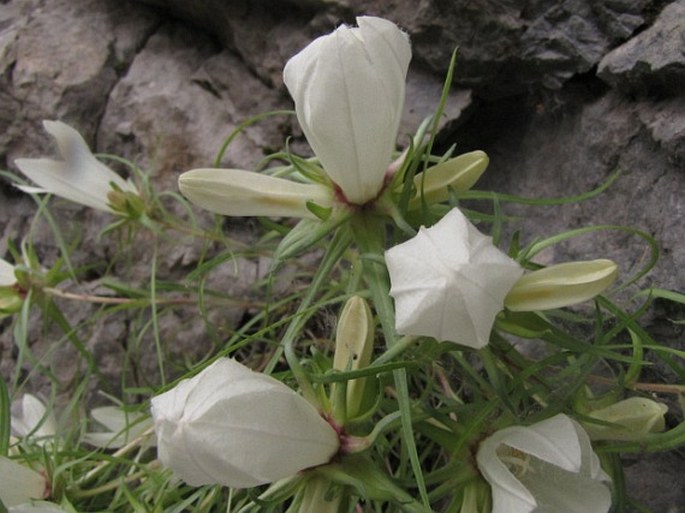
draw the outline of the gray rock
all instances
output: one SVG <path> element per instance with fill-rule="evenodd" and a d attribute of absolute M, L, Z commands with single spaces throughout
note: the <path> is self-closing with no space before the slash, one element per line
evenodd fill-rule
<path fill-rule="evenodd" d="M 0 119 L 0 152 L 10 164 L 14 158 L 44 152 L 51 146 L 40 125 L 42 119 L 62 119 L 79 128 L 89 138 L 96 130 L 110 91 L 117 79 L 118 74 L 127 67 L 138 47 L 156 24 L 156 17 L 139 5 L 124 5 L 118 2 L 91 0 L 55 0 L 48 2 L 13 2 L 0 5 L 0 38 Z"/>
<path fill-rule="evenodd" d="M 178 173 L 194 167 L 211 167 L 223 142 L 240 122 L 262 109 L 269 110 L 280 105 L 273 92 L 256 78 L 230 53 L 221 51 L 211 40 L 181 25 L 172 23 L 160 28 L 135 57 L 127 73 L 112 89 L 100 127 L 98 146 L 108 152 L 115 152 L 134 161 L 151 172 L 160 188 L 175 190 Z M 252 168 L 263 154 L 262 147 L 271 147 L 282 140 L 280 126 L 267 121 L 236 139 L 227 152 L 224 163 L 233 167 Z"/>
<path fill-rule="evenodd" d="M 666 6 L 652 26 L 604 56 L 598 66 L 598 76 L 609 84 L 628 92 L 642 94 L 650 93 L 655 94 L 682 95 L 685 89 L 685 0 L 679 0 Z"/>
<path fill-rule="evenodd" d="M 682 243 L 682 220 L 685 213 L 685 178 L 675 152 L 682 151 L 682 133 L 660 146 L 654 134 L 674 132 L 663 127 L 682 122 L 666 103 L 645 103 L 636 106 L 613 91 L 598 97 L 584 92 L 573 98 L 573 107 L 534 106 L 524 100 L 503 102 L 484 110 L 471 122 L 461 127 L 455 137 L 465 145 L 464 151 L 479 147 L 489 154 L 492 163 L 477 187 L 528 197 L 551 198 L 575 195 L 595 188 L 615 171 L 620 170 L 622 175 L 604 194 L 586 202 L 554 207 L 504 206 L 506 212 L 523 215 L 525 221 L 514 225 L 522 230 L 524 244 L 534 236 L 544 236 L 592 224 L 630 225 L 648 233 L 658 241 L 662 250 L 660 264 L 651 272 L 649 282 L 676 290 L 685 290 L 685 275 L 671 271 L 685 261 L 685 249 Z M 581 237 L 555 247 L 546 256 L 548 262 L 607 257 L 618 261 L 624 278 L 637 271 L 646 261 L 648 246 L 638 237 L 610 230 L 593 236 Z M 572 101 L 568 96 L 559 101 Z"/>

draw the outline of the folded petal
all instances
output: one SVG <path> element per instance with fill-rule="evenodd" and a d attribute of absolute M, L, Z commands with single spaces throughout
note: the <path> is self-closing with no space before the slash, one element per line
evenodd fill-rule
<path fill-rule="evenodd" d="M 96 159 L 79 133 L 71 127 L 59 121 L 43 121 L 45 129 L 55 138 L 63 160 L 41 159 L 18 159 L 14 162 L 20 170 L 35 183 L 39 185 L 40 189 L 32 187 L 18 187 L 26 192 L 49 192 L 74 202 L 105 211 L 111 211 L 107 197 L 112 188 L 112 184 L 124 191 L 137 192 L 134 186 Z"/>
<path fill-rule="evenodd" d="M 588 436 L 576 422 L 562 414 L 530 426 L 512 426 L 496 432 L 481 443 L 476 456 L 478 467 L 481 473 L 491 486 L 493 503 L 492 513 L 530 513 L 534 512 L 565 513 L 606 513 L 611 505 L 611 494 L 607 484 L 609 478 L 601 469 L 598 458 L 592 449 Z"/>
<path fill-rule="evenodd" d="M 8 262 L 3 259 L 0 259 L 0 286 L 6 286 L 8 287 L 13 285 L 16 283 L 15 270 L 14 266 Z"/>
<path fill-rule="evenodd" d="M 20 437 L 25 437 L 30 434 L 34 438 L 48 437 L 54 437 L 57 430 L 57 425 L 54 416 L 51 412 L 48 412 L 44 404 L 36 397 L 30 394 L 25 394 L 17 406 L 19 411 L 11 417 L 11 427 L 14 435 Z"/>
<path fill-rule="evenodd" d="M 254 172 L 232 169 L 196 169 L 183 173 L 179 178 L 179 188 L 188 199 L 201 207 L 216 213 L 232 216 L 274 216 L 312 218 L 317 218 L 307 207 L 307 201 L 325 207 L 330 207 L 333 203 L 332 192 L 326 187 L 316 184 L 305 184 Z"/>
<path fill-rule="evenodd" d="M 9 508 L 27 502 L 32 499 L 42 498 L 45 492 L 46 484 L 45 477 L 38 473 L 6 457 L 0 456 L 0 498 L 5 506 Z"/>
<path fill-rule="evenodd" d="M 284 81 L 294 100 L 298 119 L 307 139 L 328 175 L 340 188 L 346 199 L 353 204 L 363 204 L 376 197 L 383 185 L 385 175 L 395 144 L 404 102 L 406 73 L 411 56 L 411 50 L 407 35 L 391 22 L 376 17 L 358 17 L 358 28 L 342 26 L 332 33 L 317 39 L 290 60 L 284 70 Z"/>

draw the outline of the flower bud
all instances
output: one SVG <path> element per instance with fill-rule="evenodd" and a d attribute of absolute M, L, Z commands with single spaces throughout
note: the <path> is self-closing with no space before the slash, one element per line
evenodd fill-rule
<path fill-rule="evenodd" d="M 601 424 L 588 421 L 583 424 L 586 431 L 592 440 L 638 441 L 650 433 L 663 431 L 665 427 L 665 421 L 664 416 L 668 409 L 666 405 L 647 398 L 639 397 L 631 397 L 606 407 L 592 411 L 588 414 L 590 418 L 613 424 L 609 425 Z"/>
<path fill-rule="evenodd" d="M 591 260 L 558 264 L 525 274 L 514 285 L 506 296 L 504 303 L 509 310 L 516 311 L 525 311 L 544 310 L 562 307 L 582 302 L 593 298 L 607 288 L 617 278 L 617 266 L 613 261 L 606 259 Z"/>
<path fill-rule="evenodd" d="M 371 360 L 373 346 L 374 324 L 373 317 L 369 307 L 365 300 L 358 296 L 353 296 L 346 303 L 340 315 L 336 332 L 336 345 L 333 368 L 341 371 L 356 370 L 368 366 Z M 358 415 L 363 397 L 365 378 L 350 380 L 347 384 L 347 417 L 353 417 Z"/>
<path fill-rule="evenodd" d="M 442 202 L 448 199 L 450 189 L 459 192 L 464 192 L 470 189 L 482 175 L 489 163 L 489 157 L 482 151 L 475 151 L 463 154 L 427 169 L 424 174 L 419 174 L 414 177 L 414 183 L 417 193 L 409 202 L 409 209 L 417 209 L 423 202 L 430 204 Z"/>
<path fill-rule="evenodd" d="M 255 172 L 233 169 L 196 169 L 183 173 L 179 178 L 179 187 L 184 196 L 194 203 L 206 209 L 219 214 L 233 216 L 276 216 L 310 218 L 317 218 L 306 205 L 309 201 L 325 208 L 331 207 L 333 203 L 332 191 L 323 185 L 300 183 Z"/>
<path fill-rule="evenodd" d="M 303 498 L 297 513 L 338 513 L 340 509 L 340 505 L 342 497 L 340 490 L 336 491 L 331 489 L 332 485 L 328 480 L 322 477 L 315 476 L 306 483 Z"/>
<path fill-rule="evenodd" d="M 23 299 L 20 294 L 16 286 L 17 282 L 15 274 L 15 267 L 7 261 L 0 259 L 0 317 L 14 313 L 20 310 L 23 303 Z"/>
<path fill-rule="evenodd" d="M 282 383 L 269 376 L 255 372 L 232 359 L 223 358 L 218 360 L 192 378 L 181 381 L 176 387 L 152 399 L 152 415 L 157 436 L 158 455 L 161 461 L 190 485 L 219 484 L 236 488 L 253 487 L 291 476 L 302 470 L 327 463 L 340 447 L 338 434 L 310 403 Z"/>

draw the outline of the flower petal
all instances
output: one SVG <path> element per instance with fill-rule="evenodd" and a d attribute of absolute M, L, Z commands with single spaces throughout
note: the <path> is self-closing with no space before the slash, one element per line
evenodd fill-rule
<path fill-rule="evenodd" d="M 31 499 L 42 498 L 44 494 L 46 485 L 45 477 L 38 473 L 6 457 L 0 456 L 0 498 L 5 506 L 9 508 L 29 501 Z"/>
<path fill-rule="evenodd" d="M 11 420 L 11 427 L 14 434 L 19 437 L 25 437 L 30 434 L 34 437 L 38 438 L 43 437 L 54 437 L 56 433 L 57 429 L 56 421 L 52 413 L 48 413 L 44 404 L 36 397 L 30 394 L 24 394 L 19 405 L 20 414 L 12 415 Z"/>
<path fill-rule="evenodd" d="M 15 267 L 11 264 L 3 259 L 0 259 L 0 286 L 13 286 L 16 282 L 15 271 Z"/>
<path fill-rule="evenodd" d="M 179 189 L 189 200 L 206 209 L 216 213 L 232 216 L 276 216 L 310 218 L 318 219 L 305 205 L 310 201 L 324 207 L 330 207 L 333 203 L 331 191 L 322 185 L 314 184 L 305 184 L 254 172 L 232 169 L 196 169 L 183 173 L 179 178 Z"/>
<path fill-rule="evenodd" d="M 136 188 L 94 157 L 83 138 L 76 130 L 62 122 L 45 120 L 43 124 L 45 128 L 55 139 L 63 159 L 59 161 L 50 159 L 18 159 L 14 162 L 20 170 L 33 181 L 39 185 L 43 192 L 49 192 L 74 202 L 105 211 L 111 211 L 108 205 L 107 195 L 112 189 L 112 183 L 122 190 L 137 193 Z M 18 187 L 26 192 L 37 192 L 33 187 Z"/>
<path fill-rule="evenodd" d="M 487 345 L 496 314 L 503 309 L 504 296 L 523 272 L 519 265 L 495 247 L 491 238 L 480 233 L 458 209 L 453 209 L 440 221 L 431 228 L 421 228 L 415 237 L 387 251 L 385 255 L 391 283 L 390 293 L 395 300 L 396 316 L 396 328 L 400 334 L 430 336 L 440 340 L 446 340 L 477 348 Z"/>
<path fill-rule="evenodd" d="M 601 469 L 598 458 L 592 449 L 588 436 L 576 422 L 562 413 L 549 419 L 526 427 L 514 426 L 499 430 L 480 444 L 476 457 L 479 470 L 492 487 L 493 513 L 527 513 L 538 512 L 571 513 L 606 513 L 610 506 L 611 493 L 606 484 L 610 479 Z"/>
<path fill-rule="evenodd" d="M 158 452 L 160 460 L 191 485 L 216 484 L 240 488 L 256 486 L 290 476 L 309 467 L 327 463 L 339 447 L 338 435 L 311 404 L 286 386 L 271 377 L 254 372 L 233 360 L 224 358 L 218 360 L 194 377 L 183 381 L 177 387 L 152 399 L 152 413 L 158 438 Z"/>
<path fill-rule="evenodd" d="M 341 189 L 348 202 L 361 205 L 376 197 L 382 186 L 395 144 L 404 102 L 406 73 L 411 56 L 411 50 L 407 35 L 391 22 L 376 17 L 358 17 L 359 28 L 341 27 L 331 34 L 318 38 L 288 61 L 284 70 L 284 81 L 294 100 L 298 119 L 310 145 L 322 164 L 326 173 Z"/>

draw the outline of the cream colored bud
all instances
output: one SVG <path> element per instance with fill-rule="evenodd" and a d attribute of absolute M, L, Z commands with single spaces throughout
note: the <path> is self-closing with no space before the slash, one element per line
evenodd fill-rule
<path fill-rule="evenodd" d="M 340 492 L 336 493 L 331 491 L 331 483 L 326 479 L 321 477 L 315 476 L 308 481 L 305 488 L 303 498 L 297 513 L 338 513 L 342 497 Z"/>
<path fill-rule="evenodd" d="M 372 356 L 374 328 L 374 321 L 370 308 L 364 299 L 358 296 L 353 296 L 346 303 L 340 315 L 336 332 L 336 347 L 334 357 L 334 368 L 341 371 L 356 370 L 368 366 Z M 365 382 L 365 378 L 352 380 L 347 383 L 347 417 L 353 417 L 358 414 L 362 401 Z"/>
<path fill-rule="evenodd" d="M 312 202 L 325 208 L 331 207 L 333 202 L 332 193 L 328 188 L 318 184 L 305 184 L 254 172 L 232 169 L 195 169 L 182 174 L 178 181 L 181 192 L 192 202 L 212 212 L 230 216 L 276 216 L 310 218 L 317 218 L 307 207 L 307 202 Z"/>
<path fill-rule="evenodd" d="M 460 193 L 469 190 L 481 176 L 489 164 L 489 157 L 483 151 L 473 151 L 448 160 L 435 166 L 428 168 L 425 173 L 414 176 L 414 183 L 417 193 L 409 202 L 409 209 L 416 209 L 424 202 L 430 205 L 448 200 L 450 189 Z"/>
<path fill-rule="evenodd" d="M 574 262 L 559 264 L 525 274 L 516 282 L 507 295 L 504 301 L 505 306 L 511 311 L 525 311 L 544 310 L 562 307 L 582 302 L 593 298 L 607 288 L 617 278 L 617 266 L 613 261 L 606 259 Z"/>
<path fill-rule="evenodd" d="M 605 440 L 636 441 L 651 433 L 663 431 L 665 427 L 665 421 L 664 416 L 668 409 L 666 405 L 647 398 L 637 397 L 631 397 L 606 407 L 590 412 L 588 417 L 612 424 L 612 426 L 595 423 L 589 421 L 582 424 L 592 440 Z"/>

